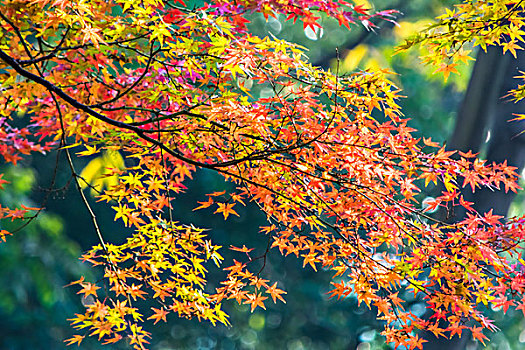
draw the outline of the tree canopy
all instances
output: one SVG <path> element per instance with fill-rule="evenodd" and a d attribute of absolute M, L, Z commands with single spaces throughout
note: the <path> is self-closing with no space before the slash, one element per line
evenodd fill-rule
<path fill-rule="evenodd" d="M 247 31 L 248 15 L 256 11 L 268 18 L 280 14 L 314 32 L 321 30 L 320 17 L 335 19 L 343 28 L 359 25 L 373 31 L 378 19 L 395 22 L 397 10 L 374 11 L 354 2 L 301 0 L 199 1 L 1 0 L 0 25 L 0 153 L 6 162 L 15 164 L 32 152 L 64 152 L 100 243 L 81 258 L 102 269 L 105 282 L 74 281 L 85 301 L 85 312 L 71 318 L 80 333 L 66 342 L 80 344 L 88 334 L 107 344 L 126 338 L 137 350 L 146 348 L 150 337 L 143 320 L 166 321 L 168 314 L 228 325 L 229 321 L 222 304 L 228 301 L 264 309 L 267 302 L 285 302 L 286 292 L 277 283 L 265 279 L 264 265 L 270 248 L 300 259 L 304 268 L 333 272 L 331 296 L 339 299 L 352 295 L 375 311 L 384 325 L 383 335 L 388 343 L 422 349 L 421 329 L 447 337 L 469 330 L 474 338 L 484 343 L 483 331 L 497 328 L 483 313 L 483 306 L 525 309 L 525 262 L 520 259 L 525 219 L 477 212 L 461 193 L 461 188 L 518 191 L 516 169 L 506 163 L 489 164 L 470 152 L 451 152 L 429 138 L 416 139 L 398 104 L 401 94 L 385 68 L 341 74 L 338 52 L 334 69 L 325 70 L 311 64 L 303 47 L 271 36 L 259 37 Z M 425 61 L 446 78 L 469 58 L 471 47 L 497 45 L 515 55 L 522 40 L 523 1 L 464 1 L 438 18 L 436 23 L 398 47 L 399 52 L 421 44 Z M 231 191 L 209 193 L 204 201 L 196 203 L 195 210 L 210 210 L 228 220 L 251 200 L 266 216 L 268 223 L 259 229 L 268 239 L 266 251 L 255 252 L 249 241 L 223 248 L 213 242 L 198 222 L 190 225 L 177 222 L 171 210 L 197 168 L 213 170 L 233 185 Z M 108 242 L 82 190 L 89 188 L 99 201 L 109 202 L 115 218 L 132 231 L 124 243 Z M 31 221 L 44 209 L 17 205 L 0 208 L 0 218 Z M 426 320 L 406 307 L 405 291 L 409 291 L 435 313 Z M 222 269 L 224 277 L 210 288 L 207 278 L 209 269 Z M 422 188 L 443 185 L 439 195 L 422 200 Z M 236 260 L 225 262 L 220 252 L 226 248 L 238 253 Z M 76 169 L 74 157 L 91 157 L 83 171 Z M 466 218 L 452 219 L 459 206 L 467 211 Z M 519 86 L 509 94 L 521 100 L 524 88 Z M 143 309 L 141 299 L 153 299 L 155 307 Z M 440 208 L 447 218 L 436 218 L 430 214 Z M 2 239 L 13 232 L 0 229 Z"/>

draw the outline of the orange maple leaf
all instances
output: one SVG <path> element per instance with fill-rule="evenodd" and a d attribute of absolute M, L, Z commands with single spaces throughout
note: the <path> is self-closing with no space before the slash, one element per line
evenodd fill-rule
<path fill-rule="evenodd" d="M 391 306 L 387 299 L 383 298 L 379 298 L 379 299 L 373 302 L 373 304 L 377 307 L 378 311 L 378 315 L 382 314 L 381 313 L 386 315 L 386 314 L 390 313 L 390 310 Z"/>
<path fill-rule="evenodd" d="M 300 256 L 304 257 L 303 263 L 303 267 L 304 267 L 308 264 L 315 270 L 313 271 L 317 271 L 317 269 L 315 263 L 320 261 L 319 260 L 318 258 L 317 258 L 315 253 L 311 253 L 307 254 L 303 254 Z"/>
<path fill-rule="evenodd" d="M 5 230 L 1 229 L 0 232 L 0 239 L 4 242 L 6 242 L 6 240 L 5 236 L 10 235 L 11 235 L 13 234 Z"/>
<path fill-rule="evenodd" d="M 237 251 L 241 252 L 248 253 L 254 250 L 254 248 L 248 248 L 244 245 L 240 248 L 236 247 L 232 245 L 231 244 L 229 250 Z"/>
<path fill-rule="evenodd" d="M 113 337 L 111 338 L 106 338 L 104 342 L 101 344 L 105 345 L 118 342 L 119 341 L 122 339 L 122 335 L 115 333 Z"/>
<path fill-rule="evenodd" d="M 442 63 L 440 66 L 434 73 L 441 72 L 443 72 L 444 79 L 446 82 L 448 78 L 450 74 L 451 73 L 459 73 L 455 67 L 459 64 L 455 63 L 446 64 L 448 63 L 446 63 Z"/>
<path fill-rule="evenodd" d="M 224 195 L 226 191 L 224 190 L 224 191 L 217 192 L 219 191 L 217 191 L 210 194 L 207 195 L 209 196 L 215 196 L 213 197 Z"/>
<path fill-rule="evenodd" d="M 473 327 L 469 329 L 471 330 L 473 339 L 479 340 L 484 346 L 485 344 L 485 340 L 487 340 L 489 338 L 483 334 L 482 331 L 483 328 L 481 327 Z"/>
<path fill-rule="evenodd" d="M 193 211 L 194 211 L 207 208 L 213 204 L 214 202 L 212 198 L 210 197 L 208 197 L 208 201 L 204 202 L 196 201 L 201 205 L 193 209 Z"/>
<path fill-rule="evenodd" d="M 144 295 L 147 295 L 147 292 L 145 292 L 142 290 L 141 289 L 142 285 L 143 284 L 139 285 L 132 284 L 132 286 L 127 288 L 127 292 L 135 301 L 137 297 L 138 297 L 142 299 L 145 299 Z"/>
<path fill-rule="evenodd" d="M 252 313 L 257 306 L 258 306 L 266 310 L 266 308 L 263 302 L 268 298 L 263 296 L 260 294 L 249 294 L 247 295 L 248 299 L 243 303 L 246 304 L 250 304 L 251 306 L 251 311 Z"/>
<path fill-rule="evenodd" d="M 274 303 L 276 303 L 276 299 L 278 299 L 282 301 L 284 303 L 286 303 L 285 299 L 280 295 L 282 294 L 286 294 L 288 293 L 280 289 L 276 288 L 277 284 L 277 282 L 276 281 L 273 285 L 267 288 L 266 293 L 270 294 L 271 297 Z"/>
<path fill-rule="evenodd" d="M 409 349 L 416 348 L 423 350 L 423 343 L 428 342 L 428 341 L 424 339 L 419 337 L 418 335 L 413 335 L 415 336 L 410 337 L 410 339 L 406 340 L 406 344 L 407 344 Z"/>
<path fill-rule="evenodd" d="M 72 336 L 74 337 L 64 340 L 64 341 L 68 346 L 73 344 L 77 343 L 77 346 L 80 346 L 81 343 L 85 337 L 86 336 L 77 335 Z"/>
<path fill-rule="evenodd" d="M 150 308 L 154 311 L 154 314 L 152 316 L 148 317 L 148 320 L 151 319 L 155 320 L 154 323 L 155 324 L 161 320 L 162 320 L 165 322 L 167 321 L 166 316 L 166 315 L 170 313 L 166 311 L 162 308 L 160 309 L 152 308 L 154 307 Z"/>
<path fill-rule="evenodd" d="M 84 294 L 84 297 L 86 297 L 92 294 L 93 295 L 97 298 L 97 294 L 96 290 L 101 288 L 94 284 L 87 282 L 88 283 L 83 283 L 81 284 L 83 288 L 76 294 Z"/>
<path fill-rule="evenodd" d="M 256 289 L 259 289 L 264 286 L 266 288 L 268 288 L 268 286 L 266 282 L 269 282 L 269 280 L 267 280 L 257 277 L 255 277 L 250 283 L 250 285 L 254 285 Z"/>

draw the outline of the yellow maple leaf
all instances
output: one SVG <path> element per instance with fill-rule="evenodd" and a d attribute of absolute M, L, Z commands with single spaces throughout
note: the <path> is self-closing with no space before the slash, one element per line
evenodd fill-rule
<path fill-rule="evenodd" d="M 232 214 L 238 216 L 240 215 L 237 213 L 232 209 L 235 205 L 235 203 L 217 203 L 219 207 L 214 213 L 222 213 L 224 217 L 225 221 L 227 219 L 230 214 Z"/>

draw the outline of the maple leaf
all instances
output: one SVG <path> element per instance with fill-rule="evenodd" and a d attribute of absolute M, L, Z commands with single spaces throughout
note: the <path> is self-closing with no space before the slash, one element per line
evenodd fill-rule
<path fill-rule="evenodd" d="M 267 288 L 266 293 L 270 294 L 271 297 L 274 303 L 276 303 L 277 298 L 278 299 L 282 301 L 283 303 L 287 303 L 281 295 L 282 294 L 286 294 L 288 293 L 280 289 L 276 288 L 277 284 L 277 282 L 275 282 L 272 286 L 268 287 Z"/>
<path fill-rule="evenodd" d="M 157 193 L 161 192 L 159 191 L 165 189 L 165 187 L 161 179 L 157 178 L 151 178 L 145 181 L 146 182 L 144 183 L 148 185 L 148 192 L 152 192 L 154 191 Z"/>
<path fill-rule="evenodd" d="M 227 219 L 230 214 L 232 214 L 238 216 L 240 215 L 234 211 L 233 208 L 235 205 L 235 203 L 217 203 L 219 208 L 213 213 L 222 213 L 224 217 L 225 221 Z"/>
<path fill-rule="evenodd" d="M 145 299 L 144 295 L 147 295 L 147 292 L 146 292 L 141 289 L 142 285 L 138 285 L 132 284 L 131 286 L 126 289 L 126 291 L 134 301 L 138 297 L 142 299 Z"/>
<path fill-rule="evenodd" d="M 232 250 L 245 253 L 248 253 L 254 250 L 254 248 L 248 248 L 244 245 L 240 248 L 236 247 L 232 245 L 231 245 L 229 249 Z"/>
<path fill-rule="evenodd" d="M 224 190 L 224 191 L 217 192 L 219 191 L 217 191 L 210 194 L 207 195 L 210 196 L 215 197 L 224 195 L 226 191 Z"/>
<path fill-rule="evenodd" d="M 6 230 L 2 229 L 0 229 L 0 239 L 4 242 L 6 242 L 6 240 L 5 236 L 10 235 L 12 235 L 12 233 Z"/>
<path fill-rule="evenodd" d="M 151 319 L 155 320 L 154 323 L 155 324 L 161 320 L 162 320 L 165 322 L 167 322 L 166 315 L 170 312 L 168 312 L 162 308 L 161 309 L 157 309 L 152 307 L 151 309 L 155 312 L 154 313 L 152 316 L 148 317 L 148 320 Z"/>
<path fill-rule="evenodd" d="M 457 333 L 458 337 L 461 337 L 462 331 L 462 330 L 467 328 L 466 326 L 462 325 L 457 325 L 457 324 L 447 328 L 450 332 L 450 339 L 452 339 Z"/>
<path fill-rule="evenodd" d="M 517 308 L 516 306 L 516 310 L 521 310 L 523 313 L 525 318 L 525 301 L 521 300 L 523 301 L 519 302 Z"/>
<path fill-rule="evenodd" d="M 504 296 L 502 296 L 495 298 L 493 301 L 496 307 L 502 307 L 505 314 L 508 311 L 509 307 L 515 305 L 515 301 Z"/>
<path fill-rule="evenodd" d="M 431 147 L 436 148 L 440 146 L 439 143 L 432 141 L 431 138 L 424 138 L 423 136 L 423 141 L 425 145 Z"/>
<path fill-rule="evenodd" d="M 104 342 L 101 344 L 105 345 L 109 344 L 116 343 L 122 339 L 123 338 L 121 334 L 116 333 L 110 338 L 106 338 Z"/>
<path fill-rule="evenodd" d="M 65 340 L 63 341 L 67 343 L 67 345 L 71 345 L 77 343 L 77 346 L 80 346 L 81 343 L 85 337 L 86 336 L 77 335 L 72 336 L 74 337 Z"/>
<path fill-rule="evenodd" d="M 132 225 L 138 228 L 142 226 L 146 222 L 138 215 L 141 215 L 137 212 L 132 212 L 131 215 L 130 215 L 127 217 L 129 226 L 133 226 Z"/>
<path fill-rule="evenodd" d="M 494 225 L 499 223 L 499 220 L 503 218 L 503 216 L 499 215 L 494 215 L 493 213 L 493 209 L 490 209 L 489 212 L 485 213 L 483 217 L 483 219 L 486 223 L 490 225 Z"/>
<path fill-rule="evenodd" d="M 248 294 L 247 296 L 247 300 L 243 302 L 245 303 L 243 304 L 250 304 L 252 314 L 255 309 L 258 306 L 264 309 L 266 309 L 266 308 L 263 302 L 268 298 L 263 296 L 260 294 Z"/>
<path fill-rule="evenodd" d="M 327 294 L 331 294 L 329 297 L 331 298 L 337 296 L 338 299 L 347 297 L 352 291 L 352 289 L 350 286 L 346 285 L 344 281 L 340 281 L 342 282 L 332 282 L 330 283 L 336 287 L 336 288 L 328 292 Z"/>
<path fill-rule="evenodd" d="M 89 296 L 90 295 L 97 297 L 97 292 L 95 291 L 101 288 L 99 287 L 94 284 L 87 282 L 88 283 L 83 283 L 81 284 L 82 288 L 77 294 L 84 294 L 84 296 L 85 298 Z"/>
<path fill-rule="evenodd" d="M 65 287 L 71 286 L 77 284 L 82 284 L 80 285 L 84 284 L 85 277 L 84 276 L 80 276 L 82 277 L 79 280 L 75 281 L 74 281 L 66 285 Z"/>
<path fill-rule="evenodd" d="M 450 74 L 451 73 L 455 73 L 459 74 L 458 70 L 457 72 L 456 66 L 459 64 L 455 63 L 442 63 L 438 69 L 434 71 L 434 73 L 441 72 L 443 73 L 444 79 L 446 81 L 447 81 Z"/>
<path fill-rule="evenodd" d="M 262 226 L 260 227 L 261 231 L 259 232 L 262 232 L 266 234 L 268 234 L 276 229 L 276 226 L 272 224 L 273 225 L 267 226 Z"/>
<path fill-rule="evenodd" d="M 308 28 L 315 32 L 317 28 L 322 28 L 322 26 L 317 21 L 321 18 L 312 15 L 311 12 L 307 12 L 305 16 L 304 16 L 302 20 L 303 24 L 303 29 L 308 29 Z"/>
<path fill-rule="evenodd" d="M 467 185 L 467 184 L 471 186 L 472 192 L 475 192 L 479 182 L 478 175 L 476 172 L 472 171 L 466 171 L 463 175 L 464 178 L 462 187 L 468 186 Z"/>
<path fill-rule="evenodd" d="M 427 326 L 426 329 L 434 334 L 434 336 L 439 337 L 443 337 L 445 329 L 439 327 L 439 323 L 437 321 L 436 323 L 432 323 Z"/>
<path fill-rule="evenodd" d="M 432 212 L 436 211 L 439 206 L 441 202 L 442 201 L 438 198 L 434 198 L 428 197 L 424 199 L 422 203 L 423 209 L 424 212 L 428 212 L 432 213 Z"/>
<path fill-rule="evenodd" d="M 87 145 L 83 145 L 86 147 L 86 150 L 84 151 L 77 152 L 78 155 L 85 156 L 91 155 L 97 153 L 97 149 L 96 146 L 92 146 L 85 144 Z"/>
<path fill-rule="evenodd" d="M 255 277 L 250 283 L 250 285 L 254 285 L 257 290 L 261 288 L 262 287 L 268 288 L 268 286 L 266 282 L 269 282 L 269 280 L 267 280 L 257 277 Z"/>
<path fill-rule="evenodd" d="M 231 199 L 242 204 L 242 205 L 246 206 L 246 204 L 244 203 L 242 195 L 238 194 L 232 194 L 231 197 Z"/>
<path fill-rule="evenodd" d="M 308 264 L 311 266 L 314 271 L 318 271 L 317 270 L 315 263 L 319 261 L 315 254 L 313 253 L 308 253 L 310 254 L 302 255 L 300 256 L 304 257 L 303 263 L 303 267 L 307 265 Z"/>
<path fill-rule="evenodd" d="M 488 336 L 487 338 L 482 332 L 483 327 L 471 327 L 470 330 L 472 333 L 472 335 L 473 339 L 478 340 L 484 345 L 485 345 L 485 340 L 488 340 Z"/>
<path fill-rule="evenodd" d="M 523 48 L 519 46 L 516 40 L 510 40 L 510 41 L 503 43 L 502 48 L 503 48 L 503 52 L 510 51 L 514 57 L 515 58 L 517 57 L 516 52 L 516 50 L 523 50 Z"/>
<path fill-rule="evenodd" d="M 466 209 L 470 212 L 474 212 L 474 208 L 472 206 L 473 202 L 471 202 L 465 201 L 463 195 L 461 195 L 459 201 L 460 205 Z"/>
<path fill-rule="evenodd" d="M 395 305 L 399 308 L 403 309 L 402 304 L 404 301 L 398 297 L 399 292 L 395 292 L 397 293 L 390 294 L 388 297 L 389 300 Z"/>
<path fill-rule="evenodd" d="M 84 26 L 81 30 L 84 35 L 82 40 L 82 44 L 84 44 L 87 42 L 91 41 L 96 48 L 99 48 L 100 43 L 102 43 L 106 44 L 106 43 L 98 33 L 102 30 L 99 28 L 95 28 L 89 25 Z"/>
<path fill-rule="evenodd" d="M 362 15 L 366 15 L 368 13 L 369 9 L 364 5 L 353 5 L 352 8 L 355 12 Z"/>
<path fill-rule="evenodd" d="M 126 226 L 128 225 L 128 221 L 130 216 L 131 216 L 132 211 L 127 205 L 123 205 L 119 203 L 119 205 L 117 206 L 112 206 L 112 207 L 116 212 L 114 219 L 115 221 L 119 218 L 121 218 Z"/>
<path fill-rule="evenodd" d="M 196 202 L 200 204 L 201 205 L 193 209 L 193 211 L 194 211 L 207 208 L 213 204 L 214 202 L 212 198 L 213 197 L 208 197 L 208 201 L 204 202 Z"/>
<path fill-rule="evenodd" d="M 378 315 L 382 314 L 381 313 L 386 315 L 387 314 L 391 312 L 389 311 L 391 307 L 389 302 L 384 298 L 379 298 L 379 299 L 373 302 L 373 305 L 377 307 L 378 311 Z"/>
<path fill-rule="evenodd" d="M 428 341 L 424 339 L 419 337 L 418 335 L 413 335 L 415 336 L 411 336 L 406 342 L 409 348 L 415 348 L 423 350 L 423 343 L 428 342 Z"/>

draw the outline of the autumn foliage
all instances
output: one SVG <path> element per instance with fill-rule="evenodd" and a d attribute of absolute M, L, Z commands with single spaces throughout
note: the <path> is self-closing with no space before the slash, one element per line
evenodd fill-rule
<path fill-rule="evenodd" d="M 236 191 L 210 194 L 196 209 L 210 208 L 225 219 L 237 215 L 236 208 L 253 200 L 267 216 L 268 223 L 260 232 L 269 236 L 271 248 L 302 260 L 304 268 L 332 270 L 333 278 L 331 296 L 339 299 L 352 295 L 377 312 L 387 342 L 412 348 L 422 348 L 421 329 L 446 338 L 470 329 L 473 337 L 483 342 L 487 338 L 481 331 L 497 329 L 481 312 L 483 305 L 525 310 L 525 273 L 519 253 L 524 234 L 524 220 L 476 212 L 459 191 L 465 187 L 473 191 L 481 187 L 509 191 L 518 190 L 516 169 L 505 164 L 487 164 L 470 153 L 448 151 L 429 139 L 416 139 L 398 107 L 399 90 L 388 78 L 388 71 L 361 71 L 345 76 L 310 65 L 301 47 L 272 37 L 259 38 L 248 33 L 246 14 L 258 11 L 268 17 L 280 13 L 315 30 L 321 15 L 331 17 L 347 28 L 354 23 L 372 29 L 375 17 L 393 20 L 396 11 L 375 12 L 346 1 L 280 0 L 210 1 L 198 9 L 180 0 L 83 0 L 0 0 L 0 153 L 6 162 L 14 163 L 29 152 L 65 151 L 79 189 L 90 188 L 99 201 L 109 202 L 121 224 L 134 230 L 121 246 L 104 241 L 103 230 L 94 219 L 94 232 L 101 241 L 81 258 L 103 269 L 109 291 L 83 279 L 72 283 L 87 301 L 85 313 L 72 316 L 72 324 L 80 333 L 66 342 L 80 344 L 86 335 L 94 336 L 107 345 L 125 338 L 137 349 L 146 349 L 150 337 L 143 324 L 146 319 L 166 322 L 169 315 L 227 324 L 229 318 L 221 306 L 227 301 L 248 304 L 252 311 L 268 302 L 285 302 L 285 291 L 264 278 L 264 271 L 251 271 L 251 263 L 260 258 L 249 245 L 229 248 L 239 253 L 235 261 L 223 261 L 220 250 L 200 228 L 179 223 L 172 216 L 171 207 L 197 167 L 213 170 L 235 185 Z M 447 76 L 465 53 L 461 45 L 473 39 L 480 46 L 500 44 L 513 54 L 521 38 L 522 2 L 498 1 L 468 1 L 442 17 L 441 25 L 452 29 L 414 37 L 404 48 L 421 43 L 431 48 L 426 60 Z M 425 320 L 411 313 L 400 296 L 406 289 L 435 312 Z M 0 218 L 30 219 L 38 208 L 0 208 Z M 437 219 L 428 213 L 438 208 L 451 215 L 458 206 L 468 209 L 467 217 L 456 220 Z M 224 270 L 224 279 L 215 290 L 207 288 L 207 271 L 215 267 Z M 443 192 L 422 206 L 419 194 L 424 187 L 443 184 Z M 82 173 L 74 168 L 73 156 L 95 156 Z M 157 300 L 157 307 L 142 311 L 136 305 L 137 299 Z M 261 86 L 273 91 L 268 97 L 257 97 Z M 482 11 L 492 5 L 495 22 Z"/>

